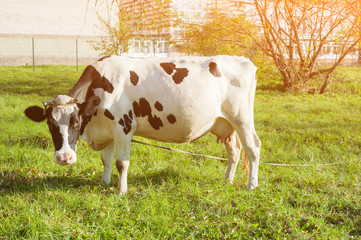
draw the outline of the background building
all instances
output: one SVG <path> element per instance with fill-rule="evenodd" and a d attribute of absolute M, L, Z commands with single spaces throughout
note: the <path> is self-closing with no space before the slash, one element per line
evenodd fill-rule
<path fill-rule="evenodd" d="M 236 15 L 247 8 L 243 1 L 239 0 L 170 0 L 170 2 L 165 4 L 162 1 L 162 6 L 157 5 L 156 1 L 128 0 L 124 0 L 123 5 L 127 11 L 134 13 L 136 15 L 144 14 L 143 19 L 148 22 L 156 22 L 156 27 L 151 30 L 145 31 L 142 37 L 135 38 L 132 40 L 130 50 L 125 54 L 127 55 L 136 57 L 153 56 L 162 56 L 179 55 L 176 48 L 174 48 L 174 44 L 182 44 L 185 38 L 185 28 L 187 24 L 202 24 L 209 20 L 212 12 L 216 10 L 227 15 Z M 181 19 L 182 24 L 173 24 L 172 21 L 177 18 Z M 150 1 L 154 4 L 149 5 Z"/>
<path fill-rule="evenodd" d="M 99 21 L 97 13 L 104 16 L 110 16 L 106 3 L 111 4 L 115 1 L 97 0 L 11 0 L 0 0 L 0 65 L 18 65 L 37 64 L 65 64 L 70 65 L 89 64 L 101 54 L 91 46 L 91 42 L 99 40 L 104 33 L 99 28 Z M 132 21 L 136 27 L 138 19 L 143 19 L 143 30 L 136 33 L 130 43 L 129 51 L 121 54 L 137 57 L 180 55 L 174 45 L 183 43 L 186 24 L 203 24 L 211 17 L 211 13 L 215 10 L 231 16 L 241 13 L 246 13 L 253 23 L 257 23 L 257 18 L 251 10 L 249 5 L 244 3 L 250 0 L 171 0 L 166 4 L 157 4 L 157 2 L 167 2 L 162 0 L 122 0 L 123 8 L 136 17 Z M 341 50 L 338 43 L 328 43 L 322 50 L 322 59 L 335 59 Z M 357 60 L 358 54 L 355 50 L 345 59 Z M 174 25 L 173 21 L 178 17 L 182 20 L 183 24 Z M 175 11 L 175 15 L 170 14 Z"/>
<path fill-rule="evenodd" d="M 100 33 L 97 29 L 98 18 L 94 6 L 94 0 L 20 0 L 0 0 L 0 65 L 29 65 L 33 63 L 33 55 L 36 64 L 59 64 L 76 65 L 77 56 L 79 64 L 88 64 L 100 55 L 91 46 L 89 41 L 95 40 Z"/>

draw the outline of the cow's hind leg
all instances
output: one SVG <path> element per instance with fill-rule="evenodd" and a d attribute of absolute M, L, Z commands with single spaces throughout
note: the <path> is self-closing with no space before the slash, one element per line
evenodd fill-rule
<path fill-rule="evenodd" d="M 103 164 L 104 169 L 103 171 L 102 180 L 102 184 L 106 186 L 107 186 L 110 184 L 111 178 L 111 173 L 112 165 L 114 157 L 114 143 L 112 142 L 110 143 L 109 143 L 107 147 L 103 149 L 101 153 L 101 157 Z"/>
<path fill-rule="evenodd" d="M 232 184 L 234 182 L 233 181 L 240 156 L 242 146 L 240 142 L 239 138 L 236 132 L 234 132 L 224 144 L 226 148 L 228 160 L 228 165 L 225 177 L 225 181 L 226 181 Z"/>
<path fill-rule="evenodd" d="M 259 162 L 261 143 L 255 131 L 253 124 L 250 124 L 242 123 L 240 124 L 235 126 L 235 128 L 240 138 L 242 145 L 245 149 L 246 154 L 249 160 L 249 172 L 248 185 L 248 189 L 251 190 L 257 187 L 258 185 L 258 172 Z"/>

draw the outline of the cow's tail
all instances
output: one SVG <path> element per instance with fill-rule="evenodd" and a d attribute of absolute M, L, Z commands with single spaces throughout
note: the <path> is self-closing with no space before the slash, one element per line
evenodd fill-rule
<path fill-rule="evenodd" d="M 248 94 L 249 100 L 249 110 L 251 114 L 251 122 L 254 129 L 254 103 L 256 88 L 257 82 L 256 73 L 257 69 L 255 65 L 253 63 L 249 63 L 252 65 L 252 69 L 253 71 L 251 76 L 250 83 L 249 96 Z"/>
<path fill-rule="evenodd" d="M 248 184 L 249 172 L 249 161 L 247 156 L 245 152 L 246 151 L 243 151 L 242 158 L 242 172 L 246 171 L 246 184 Z"/>

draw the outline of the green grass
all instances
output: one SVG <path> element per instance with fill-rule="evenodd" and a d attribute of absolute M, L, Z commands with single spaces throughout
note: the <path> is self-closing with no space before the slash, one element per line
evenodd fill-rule
<path fill-rule="evenodd" d="M 326 89 L 326 93 L 349 94 L 356 94 L 361 95 L 361 72 L 360 67 L 351 67 L 339 66 L 330 76 Z M 284 88 L 281 75 L 273 63 L 267 59 L 266 60 L 262 60 L 257 64 L 258 68 L 257 75 L 258 83 L 257 87 L 259 90 L 263 90 L 284 91 Z M 309 90 L 313 91 L 315 90 L 319 91 L 322 85 L 323 85 L 325 76 L 321 75 L 310 80 L 304 85 L 301 91 L 307 92 Z M 322 68 L 326 68 L 323 65 Z"/>
<path fill-rule="evenodd" d="M 238 168 L 234 185 L 224 184 L 223 179 L 227 166 L 225 162 L 174 153 L 133 143 L 128 180 L 129 192 L 123 196 L 115 195 L 118 173 L 113 166 L 111 186 L 107 188 L 100 185 L 102 166 L 99 152 L 94 152 L 81 140 L 78 146 L 78 162 L 68 167 L 61 167 L 53 162 L 54 147 L 45 123 L 35 123 L 27 119 L 22 112 L 30 105 L 40 105 L 41 101 L 50 99 L 56 95 L 66 93 L 80 76 L 75 67 L 59 66 L 38 67 L 34 74 L 31 67 L 0 67 L 0 104 L 1 108 L 0 127 L 0 239 L 228 239 L 361 239 L 361 119 L 361 97 L 359 93 L 350 91 L 352 84 L 358 87 L 361 68 L 343 68 L 346 73 L 344 89 L 335 94 L 315 95 L 291 94 L 266 90 L 257 90 L 255 108 L 256 129 L 262 142 L 261 162 L 300 164 L 314 164 L 314 167 L 281 167 L 260 165 L 259 176 L 260 187 L 252 191 L 246 191 L 245 174 Z M 215 137 L 208 135 L 194 143 L 180 145 L 161 143 L 139 138 L 137 140 L 204 154 L 227 157 L 222 145 L 217 145 Z M 344 162 L 339 165 L 323 166 L 318 164 Z"/>

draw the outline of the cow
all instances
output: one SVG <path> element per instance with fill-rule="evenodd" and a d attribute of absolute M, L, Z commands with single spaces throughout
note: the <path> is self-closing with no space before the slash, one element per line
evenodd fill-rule
<path fill-rule="evenodd" d="M 104 185 L 110 185 L 112 163 L 115 155 L 119 179 L 117 190 L 120 194 L 127 192 L 127 173 L 129 165 L 131 142 L 133 136 L 139 136 L 165 142 L 176 143 L 186 143 L 194 141 L 209 132 L 217 136 L 217 141 L 224 144 L 227 152 L 228 162 L 225 178 L 230 184 L 233 180 L 243 145 L 249 162 L 248 190 L 258 187 L 258 171 L 261 143 L 255 131 L 253 110 L 256 84 L 256 67 L 248 58 L 232 56 L 159 58 L 155 57 L 142 59 L 116 56 L 105 56 L 86 67 L 80 78 L 66 95 L 59 95 L 50 101 L 43 101 L 44 107 L 32 106 L 25 109 L 25 115 L 38 123 L 46 119 L 55 147 L 54 162 L 61 165 L 69 165 L 77 161 L 76 147 L 80 135 L 93 150 L 100 151 L 104 169 L 102 179 Z"/>

